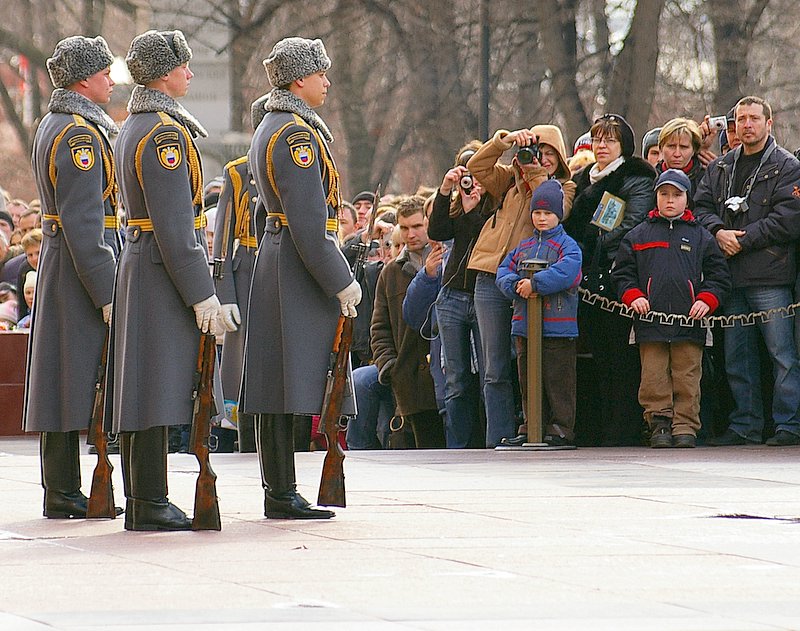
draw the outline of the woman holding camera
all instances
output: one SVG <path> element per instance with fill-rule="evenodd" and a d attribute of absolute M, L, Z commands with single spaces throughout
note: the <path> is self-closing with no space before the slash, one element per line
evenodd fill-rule
<path fill-rule="evenodd" d="M 475 271 L 467 269 L 470 254 L 484 224 L 494 209 L 494 202 L 479 182 L 466 168 L 467 161 L 482 146 L 479 140 L 473 140 L 460 149 L 456 155 L 455 166 L 446 173 L 434 199 L 428 227 L 428 237 L 436 241 L 453 241 L 442 276 L 442 287 L 436 302 L 436 314 L 445 365 L 446 444 L 448 448 L 482 447 L 484 442 L 479 410 L 481 400 L 472 369 L 474 347 L 476 355 L 479 375 L 482 384 L 483 370 L 480 335 L 474 305 Z"/>
<path fill-rule="evenodd" d="M 564 216 L 568 217 L 575 192 L 575 184 L 571 182 L 563 136 L 559 128 L 552 125 L 538 125 L 528 129 L 524 128 L 511 132 L 501 129 L 468 160 L 467 169 L 484 187 L 487 193 L 501 202 L 497 211 L 483 226 L 469 258 L 468 269 L 476 273 L 474 300 L 481 340 L 484 369 L 483 390 L 487 421 L 486 446 L 493 449 L 503 438 L 516 436 L 516 414 L 512 381 L 513 367 L 511 344 L 512 302 L 502 294 L 495 284 L 497 269 L 508 252 L 533 233 L 529 207 L 532 193 L 540 184 L 550 178 L 557 178 L 564 188 Z M 499 163 L 501 155 L 516 145 L 517 151 L 510 165 Z"/>
<path fill-rule="evenodd" d="M 583 288 L 616 301 L 616 291 L 609 276 L 621 240 L 629 230 L 640 223 L 654 206 L 653 182 L 656 174 L 652 166 L 644 160 L 634 156 L 634 132 L 625 119 L 617 114 L 606 114 L 596 120 L 590 130 L 596 163 L 585 168 L 574 176 L 577 191 L 570 218 L 564 222 L 565 229 L 579 244 L 583 252 Z M 586 338 L 593 357 L 592 368 L 588 371 L 578 363 L 578 392 L 596 388 L 591 400 L 591 410 L 585 411 L 589 442 L 606 446 L 639 445 L 642 441 L 642 408 L 638 405 L 639 356 L 635 347 L 629 345 L 630 320 L 594 305 L 580 304 L 579 325 L 582 338 Z M 623 218 L 618 226 L 608 232 L 592 223 L 593 217 L 606 192 L 622 207 Z M 579 400 L 579 425 L 581 421 L 581 408 Z"/>

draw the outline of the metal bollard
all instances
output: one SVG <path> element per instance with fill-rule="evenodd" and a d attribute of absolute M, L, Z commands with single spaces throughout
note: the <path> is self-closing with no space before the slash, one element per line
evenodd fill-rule
<path fill-rule="evenodd" d="M 527 374 L 528 390 L 526 415 L 527 419 L 528 441 L 525 445 L 538 446 L 543 446 L 542 395 L 542 299 L 540 295 L 534 293 L 528 300 L 527 333 Z M 549 267 L 549 261 L 542 259 L 525 259 L 519 263 L 518 268 L 519 274 L 525 278 L 532 278 L 535 273 Z"/>

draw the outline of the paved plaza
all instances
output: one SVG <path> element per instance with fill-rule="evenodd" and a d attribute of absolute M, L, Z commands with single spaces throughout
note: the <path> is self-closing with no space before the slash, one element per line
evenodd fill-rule
<path fill-rule="evenodd" d="M 442 451 L 349 452 L 345 462 L 349 506 L 327 523 L 265 520 L 256 454 L 214 454 L 223 532 L 127 533 L 121 520 L 48 520 L 41 517 L 42 494 L 35 438 L 0 438 L 0 631 L 99 631 L 270 629 L 471 631 L 483 629 L 725 631 L 800 629 L 800 448 L 748 447 L 686 450 L 596 449 L 548 452 Z M 197 467 L 194 456 L 177 454 L 169 456 L 171 500 L 191 512 Z M 315 499 L 323 454 L 306 452 L 297 456 L 300 491 Z M 118 456 L 112 456 L 117 502 L 123 502 Z M 97 457 L 83 455 L 84 491 Z"/>

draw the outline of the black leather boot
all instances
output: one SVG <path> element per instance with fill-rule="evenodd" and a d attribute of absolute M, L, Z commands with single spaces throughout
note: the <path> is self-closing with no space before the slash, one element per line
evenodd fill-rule
<path fill-rule="evenodd" d="M 240 413 L 238 417 L 238 423 L 237 427 L 238 433 L 238 449 L 240 453 L 256 453 L 255 424 L 255 417 L 251 414 Z"/>
<path fill-rule="evenodd" d="M 68 432 L 44 432 L 40 434 L 40 444 L 42 483 L 45 491 L 44 497 L 43 516 L 50 518 L 85 518 L 88 498 L 79 490 L 81 485 L 78 430 Z"/>
<path fill-rule="evenodd" d="M 124 434 L 122 442 L 123 470 L 127 502 L 125 522 L 125 529 L 136 531 L 162 531 L 191 530 L 191 521 L 182 510 L 169 502 L 167 498 L 167 427 L 154 427 L 149 429 Z"/>
<path fill-rule="evenodd" d="M 295 452 L 310 452 L 311 439 L 312 417 L 307 415 L 293 415 L 293 443 Z"/>
<path fill-rule="evenodd" d="M 265 492 L 265 516 L 272 519 L 328 519 L 336 516 L 333 511 L 313 508 L 296 490 L 296 482 L 294 460 L 293 427 L 293 415 L 262 414 L 256 418 L 256 437 L 263 484 Z"/>

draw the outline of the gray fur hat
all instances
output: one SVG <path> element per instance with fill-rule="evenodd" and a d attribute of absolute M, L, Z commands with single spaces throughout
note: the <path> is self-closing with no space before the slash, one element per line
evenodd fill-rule
<path fill-rule="evenodd" d="M 296 80 L 330 68 L 331 61 L 326 52 L 324 45 L 320 39 L 311 40 L 299 37 L 288 37 L 276 43 L 269 55 L 263 62 L 271 85 L 277 88 L 283 87 Z"/>
<path fill-rule="evenodd" d="M 104 38 L 100 36 L 93 38 L 76 35 L 61 40 L 56 46 L 52 57 L 48 58 L 46 62 L 51 81 L 55 88 L 64 88 L 74 83 L 85 79 L 110 66 L 113 61 L 113 56 Z"/>
<path fill-rule="evenodd" d="M 132 78 L 137 84 L 144 85 L 162 76 L 167 74 L 175 68 L 189 61 L 192 57 L 192 52 L 187 43 L 183 33 L 179 30 L 169 31 L 160 31 L 150 30 L 134 38 L 131 44 L 125 60 Z"/>

